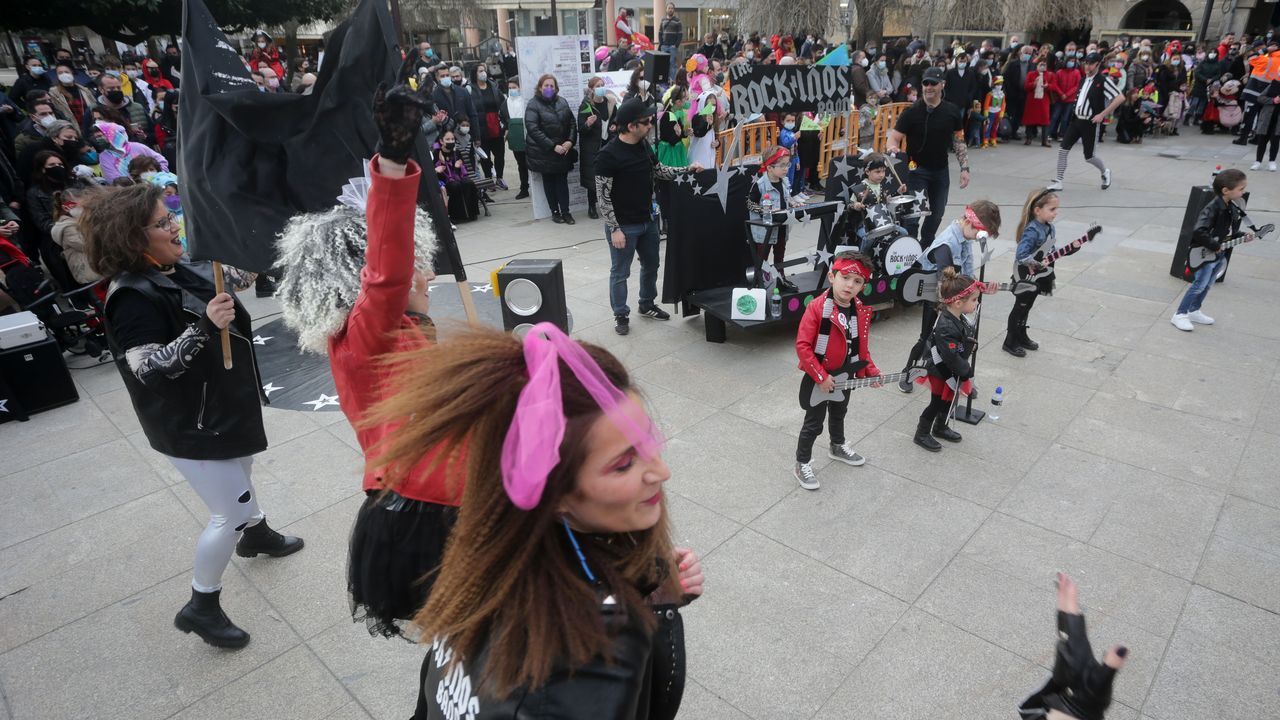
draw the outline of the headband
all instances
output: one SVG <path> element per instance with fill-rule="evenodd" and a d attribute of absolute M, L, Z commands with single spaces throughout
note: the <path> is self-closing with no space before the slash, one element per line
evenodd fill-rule
<path fill-rule="evenodd" d="M 987 229 L 980 219 L 977 216 L 971 207 L 966 206 L 964 213 L 964 219 L 968 221 L 976 230 L 985 230 Z"/>
<path fill-rule="evenodd" d="M 777 151 L 766 159 L 762 164 L 759 171 L 760 174 L 765 173 L 768 167 L 781 158 L 789 156 L 790 152 L 786 149 L 780 147 Z"/>
<path fill-rule="evenodd" d="M 640 455 L 646 458 L 656 457 L 662 440 L 655 427 L 640 424 L 626 412 L 625 407 L 633 400 L 612 384 L 600 367 L 583 348 L 552 323 L 542 322 L 530 329 L 523 340 L 523 352 L 530 379 L 520 393 L 513 418 L 504 440 L 501 461 L 501 468 L 504 488 L 512 503 L 524 511 L 538 506 L 550 472 L 560 463 L 559 449 L 564 437 L 566 424 L 561 387 L 559 361 L 563 361 L 599 406 L 605 415 L 629 440 Z"/>
<path fill-rule="evenodd" d="M 845 258 L 838 258 L 834 260 L 831 268 L 833 273 L 845 274 L 850 270 L 858 274 L 865 280 L 870 278 L 871 273 L 867 265 L 860 261 L 855 259 Z"/>
<path fill-rule="evenodd" d="M 984 291 L 986 286 L 983 282 L 975 280 L 963 290 L 950 297 L 941 299 L 944 304 L 948 304 L 960 300 L 973 293 Z"/>

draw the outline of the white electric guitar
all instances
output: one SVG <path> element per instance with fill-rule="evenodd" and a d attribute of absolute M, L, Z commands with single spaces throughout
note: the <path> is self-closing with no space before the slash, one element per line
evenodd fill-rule
<path fill-rule="evenodd" d="M 1220 244 L 1219 251 L 1214 251 L 1204 247 L 1193 247 L 1189 249 L 1187 263 L 1190 269 L 1194 270 L 1217 259 L 1221 252 L 1245 243 L 1258 239 L 1262 239 L 1275 230 L 1274 224 L 1268 224 L 1254 229 L 1252 236 L 1248 233 L 1242 233 Z"/>

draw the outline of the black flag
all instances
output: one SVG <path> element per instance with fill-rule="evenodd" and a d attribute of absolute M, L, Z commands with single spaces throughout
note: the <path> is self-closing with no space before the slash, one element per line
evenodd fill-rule
<path fill-rule="evenodd" d="M 229 43 L 202 0 L 185 0 L 183 26 L 183 91 L 179 109 L 178 174 L 191 253 L 195 259 L 219 260 L 247 270 L 266 271 L 275 264 L 274 240 L 293 214 L 331 209 L 347 180 L 363 175 L 362 163 L 374 155 L 379 135 L 372 119 L 372 96 L 379 83 L 394 85 L 401 60 L 386 3 L 376 0 L 362 0 L 354 13 L 330 34 L 319 76 L 311 95 L 259 92 L 236 49 Z M 460 274 L 461 262 L 432 172 L 424 172 L 420 200 L 432 215 L 442 251 L 436 255 L 439 274 Z"/>

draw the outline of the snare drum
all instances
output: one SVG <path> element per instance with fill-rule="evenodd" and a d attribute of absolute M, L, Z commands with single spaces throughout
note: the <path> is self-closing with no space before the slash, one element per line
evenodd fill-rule
<path fill-rule="evenodd" d="M 882 241 L 874 247 L 873 254 L 881 273 L 885 275 L 899 275 L 914 264 L 922 252 L 921 244 L 909 236 L 903 235 L 889 241 Z"/>
<path fill-rule="evenodd" d="M 899 232 L 896 219 L 892 210 L 888 205 L 881 203 L 867 206 L 865 216 L 863 221 L 867 240 L 873 241 L 896 236 Z"/>
<path fill-rule="evenodd" d="M 927 196 L 917 201 L 914 195 L 899 196 L 906 201 L 899 208 L 901 213 L 900 219 L 904 221 L 916 221 L 928 217 L 931 213 L 929 209 Z"/>

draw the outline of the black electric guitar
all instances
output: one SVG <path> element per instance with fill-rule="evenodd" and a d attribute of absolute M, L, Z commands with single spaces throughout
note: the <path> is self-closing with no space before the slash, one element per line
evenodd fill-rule
<path fill-rule="evenodd" d="M 1019 280 L 1033 283 L 1043 277 L 1047 277 L 1053 273 L 1053 263 L 1058 259 L 1076 250 L 1071 247 L 1076 241 L 1082 245 L 1093 240 L 1102 230 L 1100 225 L 1095 224 L 1090 227 L 1085 234 L 1076 240 L 1046 255 L 1043 250 L 1037 252 L 1032 259 L 1034 263 L 1019 263 L 1016 268 Z"/>
<path fill-rule="evenodd" d="M 1274 224 L 1268 224 L 1254 229 L 1252 238 L 1246 233 L 1241 233 L 1222 243 L 1218 251 L 1214 251 L 1204 247 L 1190 247 L 1187 261 L 1189 268 L 1194 270 L 1217 259 L 1220 253 L 1236 246 L 1258 239 L 1262 239 L 1275 230 Z"/>
<path fill-rule="evenodd" d="M 826 392 L 806 373 L 802 381 L 799 396 L 799 403 L 803 409 L 809 410 L 829 401 L 841 401 L 845 398 L 846 392 L 857 388 L 868 387 L 879 384 L 887 386 L 905 379 L 913 382 L 917 379 L 926 375 L 927 371 L 923 368 L 912 368 L 908 371 L 863 378 L 855 378 L 851 375 L 868 365 L 865 360 L 852 363 L 849 371 L 831 374 L 835 386 L 832 392 Z"/>
<path fill-rule="evenodd" d="M 899 298 L 905 303 L 911 304 L 923 301 L 939 301 L 937 271 L 928 271 L 913 267 L 898 278 L 898 290 Z M 991 293 L 1005 291 L 1011 291 L 1016 294 L 1039 291 L 1034 283 L 1017 281 L 1001 283 L 987 283 Z"/>

